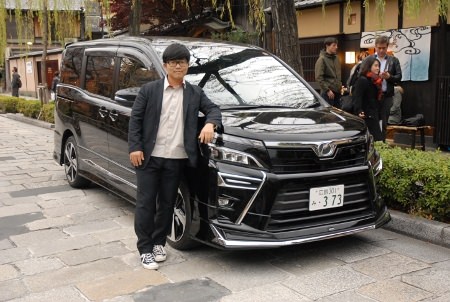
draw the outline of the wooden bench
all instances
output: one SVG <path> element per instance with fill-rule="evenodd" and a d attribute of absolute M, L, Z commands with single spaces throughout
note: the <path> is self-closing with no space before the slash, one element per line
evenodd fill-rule
<path fill-rule="evenodd" d="M 425 148 L 425 130 L 428 130 L 433 128 L 430 126 L 408 126 L 392 125 L 388 125 L 387 128 L 387 132 L 395 133 L 398 132 L 406 132 L 412 134 L 412 136 L 411 149 L 415 149 L 416 141 L 416 136 L 418 130 L 420 134 L 421 148 L 424 152 Z"/>

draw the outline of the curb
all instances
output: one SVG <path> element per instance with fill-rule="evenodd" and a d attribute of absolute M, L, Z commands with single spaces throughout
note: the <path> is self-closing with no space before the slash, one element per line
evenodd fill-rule
<path fill-rule="evenodd" d="M 393 210 L 389 210 L 392 220 L 382 228 L 406 235 L 420 240 L 442 246 L 450 249 L 450 224 L 434 221 Z"/>
<path fill-rule="evenodd" d="M 6 117 L 10 119 L 16 120 L 22 122 L 34 125 L 40 127 L 49 129 L 53 129 L 54 128 L 54 124 L 39 120 L 23 116 L 23 114 L 19 113 L 13 114 L 15 113 L 6 113 L 5 116 Z"/>

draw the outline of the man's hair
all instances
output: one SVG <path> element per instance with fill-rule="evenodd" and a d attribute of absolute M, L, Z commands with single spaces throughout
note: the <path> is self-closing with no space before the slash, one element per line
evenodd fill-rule
<path fill-rule="evenodd" d="M 385 44 L 389 45 L 389 37 L 385 36 L 384 36 L 380 35 L 382 36 L 377 36 L 375 40 L 375 45 L 381 44 Z"/>
<path fill-rule="evenodd" d="M 332 44 L 332 43 L 336 43 L 337 45 L 338 41 L 336 38 L 332 37 L 327 37 L 326 39 L 325 37 L 324 44 L 326 46 L 328 46 Z"/>
<path fill-rule="evenodd" d="M 13 72 L 17 72 L 17 70 L 18 72 L 17 67 L 13 67 Z"/>
<path fill-rule="evenodd" d="M 59 76 L 60 72 L 58 71 L 57 70 L 54 74 L 55 76 Z"/>
<path fill-rule="evenodd" d="M 361 67 L 359 73 L 360 75 L 364 75 L 368 72 L 371 71 L 371 68 L 374 62 L 377 61 L 378 61 L 380 65 L 380 61 L 376 58 L 374 56 L 370 56 L 366 58 L 365 58 L 361 64 Z"/>
<path fill-rule="evenodd" d="M 190 53 L 188 49 L 185 46 L 178 43 L 173 43 L 166 48 L 163 53 L 163 62 L 166 63 L 169 61 L 174 60 L 186 59 L 189 63 L 190 57 Z"/>

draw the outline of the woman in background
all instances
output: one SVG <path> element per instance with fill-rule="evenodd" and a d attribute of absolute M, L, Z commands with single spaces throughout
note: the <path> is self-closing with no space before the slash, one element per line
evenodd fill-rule
<path fill-rule="evenodd" d="M 380 62 L 377 58 L 370 56 L 361 63 L 360 75 L 354 86 L 353 94 L 352 96 L 355 110 L 355 114 L 364 119 L 369 130 L 375 141 L 383 141 L 380 125 L 379 106 L 382 96 L 382 89 L 381 91 L 382 80 L 379 76 L 380 68 Z"/>

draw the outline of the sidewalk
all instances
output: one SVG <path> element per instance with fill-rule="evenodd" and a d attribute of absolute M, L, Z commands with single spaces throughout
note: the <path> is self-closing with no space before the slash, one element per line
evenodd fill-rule
<path fill-rule="evenodd" d="M 450 249 L 381 228 L 349 236 L 277 249 L 242 251 L 223 251 L 203 245 L 188 251 L 178 251 L 168 247 L 168 256 L 157 271 L 142 269 L 136 247 L 136 237 L 133 230 L 134 206 L 101 188 L 94 185 L 82 190 L 71 188 L 67 183 L 63 168 L 52 160 L 53 132 L 50 127 L 39 127 L 7 118 L 5 114 L 0 114 L 0 227 L 0 301 L 17 302 L 96 302 L 145 302 L 149 301 L 168 302 L 345 302 L 349 301 L 366 302 L 416 301 L 427 302 L 450 302 Z M 393 212 L 394 220 L 389 225 L 396 225 L 397 213 Z M 419 219 L 416 226 L 429 225 Z M 407 223 L 412 219 L 405 214 Z"/>

